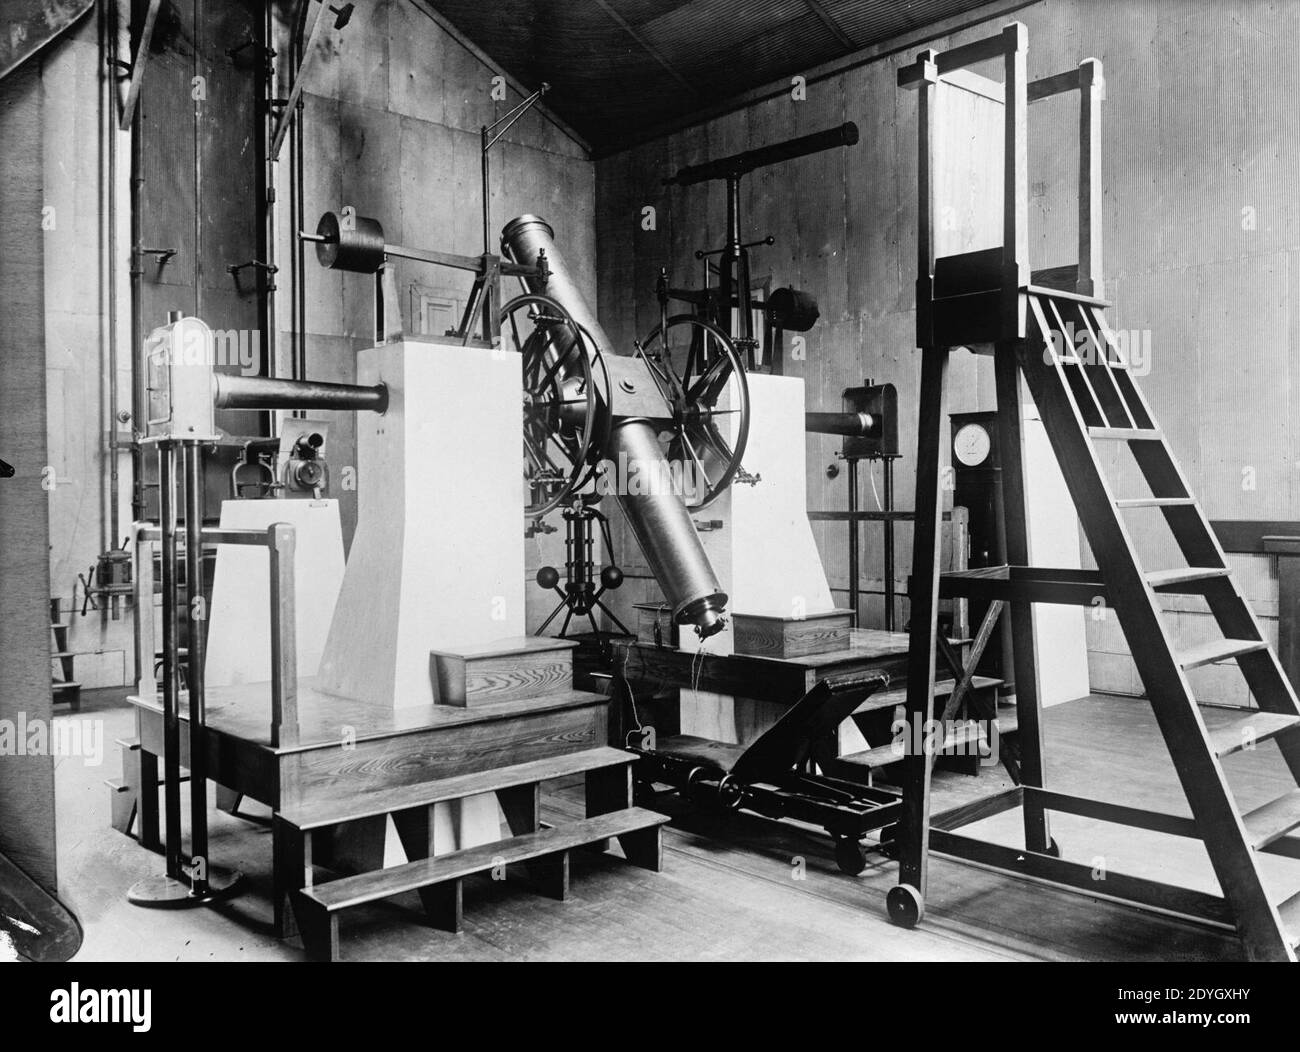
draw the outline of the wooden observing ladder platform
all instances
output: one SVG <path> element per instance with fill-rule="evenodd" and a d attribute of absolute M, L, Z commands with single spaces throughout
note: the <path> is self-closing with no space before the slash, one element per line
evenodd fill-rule
<path fill-rule="evenodd" d="M 1007 603 L 1012 630 L 1022 782 L 1012 790 L 941 815 L 930 815 L 931 755 L 913 745 L 904 760 L 902 813 L 896 833 L 901 881 L 887 897 L 891 920 L 908 927 L 922 919 L 929 850 L 1099 895 L 1235 928 L 1251 959 L 1295 961 L 1300 934 L 1300 895 L 1273 895 L 1260 871 L 1263 853 L 1300 857 L 1300 788 L 1251 811 L 1239 806 L 1221 760 L 1245 752 L 1255 764 L 1276 746 L 1295 780 L 1300 783 L 1300 703 L 1227 565 L 1225 555 L 1136 382 L 1133 369 L 1105 319 L 1101 277 L 1099 120 L 1103 86 L 1100 64 L 1091 58 L 1072 71 L 1030 83 L 1026 78 L 1027 30 L 1015 22 L 999 35 L 942 53 L 928 51 L 899 73 L 900 85 L 919 90 L 921 196 L 917 312 L 922 363 L 916 523 L 907 712 L 915 727 L 932 717 L 938 599 L 963 597 Z M 1031 607 L 1035 602 L 1096 607 L 1100 601 L 1116 613 L 1192 813 L 1190 818 L 1052 792 L 1045 787 L 1038 662 Z M 1008 566 L 940 575 L 938 540 L 942 503 L 940 452 L 946 412 L 945 377 L 951 350 L 963 346 L 994 357 L 1002 457 Z M 1029 103 L 1075 89 L 1080 97 L 1079 266 L 1031 273 L 1028 265 L 1026 116 Z M 1222 891 L 1222 897 L 1112 872 L 1100 883 L 1089 866 L 1063 860 L 1050 834 L 1049 815 L 1054 811 L 1202 841 Z M 1097 563 L 1096 571 L 1029 566 L 1021 426 L 1025 387 L 1036 405 Z M 935 154 L 951 159 L 967 148 L 971 169 L 957 178 L 987 179 L 978 156 L 981 128 L 987 134 L 982 164 L 1004 172 L 992 217 L 975 217 L 966 228 L 965 251 L 943 253 L 945 234 L 933 225 L 954 172 L 935 172 Z M 1257 705 L 1225 728 L 1209 731 L 1188 673 L 1199 666 L 1235 660 Z M 1179 650 L 1161 615 L 1160 596 L 1173 593 L 1203 598 L 1221 634 L 1210 642 Z M 1186 565 L 1159 569 L 1143 567 L 1127 523 L 1130 514 L 1161 512 Z M 1017 807 L 1023 811 L 1024 849 L 1010 848 L 956 832 L 961 826 Z M 1149 492 L 1121 498 L 1104 468 L 1114 443 L 1126 445 Z M 1000 82 L 975 74 L 969 66 L 1000 59 L 1006 75 Z M 969 251 L 981 227 L 996 247 Z M 942 139 L 952 122 L 962 124 L 961 143 Z"/>

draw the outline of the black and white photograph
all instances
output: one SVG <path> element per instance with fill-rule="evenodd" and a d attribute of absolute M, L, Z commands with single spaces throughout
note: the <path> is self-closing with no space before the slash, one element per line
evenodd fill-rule
<path fill-rule="evenodd" d="M 1111 1031 L 1162 1025 L 1218 1030 L 1286 1018 L 1252 963 L 1298 961 L 1300 922 L 1300 0 L 2 0 L 0 36 L 0 961 L 37 963 L 38 1019 L 177 1035 L 149 1014 L 216 989 L 342 991 L 361 963 L 613 965 L 867 964 L 873 987 L 984 984 L 967 966 L 1004 962 L 1091 964 L 1027 973 L 1014 1000 L 1051 988 Z"/>

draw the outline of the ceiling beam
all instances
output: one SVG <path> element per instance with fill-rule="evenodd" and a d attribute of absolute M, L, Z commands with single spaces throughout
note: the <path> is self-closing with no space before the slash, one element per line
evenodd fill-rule
<path fill-rule="evenodd" d="M 698 90 L 666 58 L 628 22 L 611 7 L 607 0 L 595 0 L 598 6 L 621 28 L 655 61 L 675 80 L 693 96 L 698 95 Z"/>
<path fill-rule="evenodd" d="M 855 41 L 846 34 L 842 28 L 818 0 L 804 0 L 807 7 L 837 39 L 841 45 L 851 51 L 857 50 L 858 46 Z"/>

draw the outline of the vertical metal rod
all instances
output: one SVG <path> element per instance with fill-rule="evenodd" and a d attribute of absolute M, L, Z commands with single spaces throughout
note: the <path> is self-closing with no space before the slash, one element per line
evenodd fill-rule
<path fill-rule="evenodd" d="M 853 624 L 856 628 L 860 624 L 859 607 L 859 536 L 860 524 L 856 518 L 852 517 L 859 509 L 859 499 L 858 460 L 851 457 L 848 461 L 848 508 L 851 517 L 848 523 L 849 539 L 849 573 L 848 592 L 849 604 L 853 617 Z"/>
<path fill-rule="evenodd" d="M 203 582 L 202 530 L 203 502 L 200 442 L 187 441 L 182 444 L 184 458 L 186 591 L 189 633 L 187 685 L 189 701 L 189 758 L 191 805 L 191 895 L 206 895 L 208 884 L 207 788 L 206 765 L 205 704 L 203 675 L 205 642 L 204 635 L 206 616 Z"/>
<path fill-rule="evenodd" d="M 177 629 L 177 563 L 176 450 L 173 441 L 159 442 L 159 489 L 161 544 L 163 683 L 163 730 L 166 874 L 173 879 L 183 879 L 181 867 L 180 739 L 178 702 L 179 688 L 179 643 Z"/>
<path fill-rule="evenodd" d="M 733 337 L 739 335 L 732 321 L 733 304 L 736 298 L 736 266 L 740 249 L 739 216 L 739 176 L 729 176 L 727 180 L 727 246 L 720 259 L 719 274 L 719 303 L 722 315 L 718 320 L 725 333 Z"/>
<path fill-rule="evenodd" d="M 490 186 L 490 154 L 489 129 L 484 124 L 481 128 L 481 167 L 482 189 L 483 245 L 483 255 L 491 254 Z"/>
<path fill-rule="evenodd" d="M 884 592 L 885 608 L 884 629 L 893 632 L 895 624 L 895 570 L 894 525 L 892 518 L 886 518 L 884 525 L 884 557 L 885 569 Z M 893 480 L 893 460 L 886 457 L 883 461 L 883 470 L 884 510 L 891 513 L 894 509 Z"/>

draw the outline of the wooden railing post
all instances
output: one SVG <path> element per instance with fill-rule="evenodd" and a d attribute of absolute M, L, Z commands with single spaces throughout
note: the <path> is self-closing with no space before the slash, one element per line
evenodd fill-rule
<path fill-rule="evenodd" d="M 1014 22 L 1004 28 L 1002 34 L 1005 47 L 1004 113 L 1005 127 L 1004 155 L 1003 262 L 1003 337 L 1015 339 L 1025 334 L 1025 320 L 1019 290 L 1029 284 L 1027 141 L 1027 29 L 1022 23 Z"/>
<path fill-rule="evenodd" d="M 272 715 L 270 734 L 272 747 L 297 745 L 299 738 L 297 691 L 296 624 L 294 569 L 295 533 L 293 526 L 286 523 L 275 523 L 267 528 L 270 576 L 271 676 Z"/>
<path fill-rule="evenodd" d="M 1104 79 L 1101 61 L 1090 57 L 1079 64 L 1078 75 L 1080 102 L 1079 192 L 1079 258 L 1076 292 L 1101 299 L 1104 295 L 1102 274 L 1101 145 L 1100 105 L 1104 97 Z"/>

